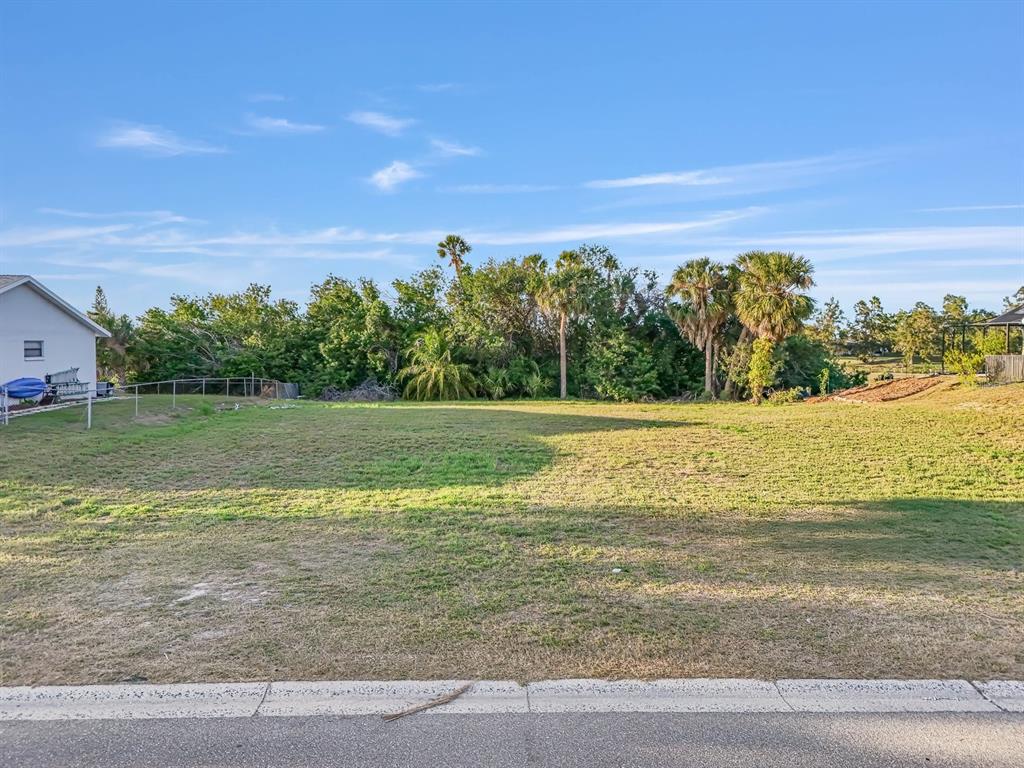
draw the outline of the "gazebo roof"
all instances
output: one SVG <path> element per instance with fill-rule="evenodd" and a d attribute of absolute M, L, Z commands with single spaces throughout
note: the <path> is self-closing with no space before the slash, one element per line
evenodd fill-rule
<path fill-rule="evenodd" d="M 989 326 L 999 326 L 1019 324 L 1024 325 L 1024 304 L 1021 304 L 996 317 L 986 321 L 982 324 Z"/>

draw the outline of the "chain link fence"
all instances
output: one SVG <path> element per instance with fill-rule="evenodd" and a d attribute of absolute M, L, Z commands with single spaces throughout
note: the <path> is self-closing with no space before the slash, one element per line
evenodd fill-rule
<path fill-rule="evenodd" d="M 192 413 L 211 413 L 253 407 L 283 407 L 279 402 L 299 398 L 298 384 L 257 377 L 212 378 L 202 377 L 138 383 L 116 386 L 107 385 L 102 382 L 94 388 L 86 386 L 71 396 L 49 393 L 38 400 L 15 402 L 9 399 L 3 402 L 0 414 L 0 428 L 25 425 L 41 414 L 52 414 L 46 422 L 71 428 L 116 427 L 134 424 L 153 424 L 168 423 Z"/>

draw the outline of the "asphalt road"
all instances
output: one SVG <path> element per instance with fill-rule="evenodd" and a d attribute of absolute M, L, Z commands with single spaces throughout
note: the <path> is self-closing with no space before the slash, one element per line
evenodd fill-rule
<path fill-rule="evenodd" d="M 387 724 L 378 717 L 306 717 L 2 722 L 0 726 L 0 765 L 109 768 L 157 766 L 161 768 L 327 766 L 483 768 L 490 766 L 564 766 L 657 768 L 661 766 L 734 766 L 747 768 L 802 767 L 1002 766 L 1018 768 L 1024 764 L 1024 714 L 817 714 L 808 713 L 572 714 L 413 715 Z"/>

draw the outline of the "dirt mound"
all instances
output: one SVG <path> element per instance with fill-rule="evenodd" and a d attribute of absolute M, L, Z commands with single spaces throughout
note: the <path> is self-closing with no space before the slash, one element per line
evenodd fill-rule
<path fill-rule="evenodd" d="M 884 402 L 903 398 L 918 394 L 942 383 L 946 380 L 937 376 L 916 378 L 906 378 L 878 383 L 872 385 L 844 390 L 831 395 L 828 399 L 847 402 L 867 403 L 872 402 Z"/>

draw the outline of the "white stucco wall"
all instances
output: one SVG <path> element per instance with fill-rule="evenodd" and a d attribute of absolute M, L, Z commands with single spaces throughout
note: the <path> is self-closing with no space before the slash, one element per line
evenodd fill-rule
<path fill-rule="evenodd" d="M 23 377 L 43 378 L 47 374 L 75 367 L 79 369 L 79 380 L 92 383 L 96 382 L 96 336 L 92 330 L 27 285 L 21 285 L 0 294 L 0 383 Z M 44 358 L 25 360 L 23 343 L 27 340 L 42 340 L 44 344 Z"/>

